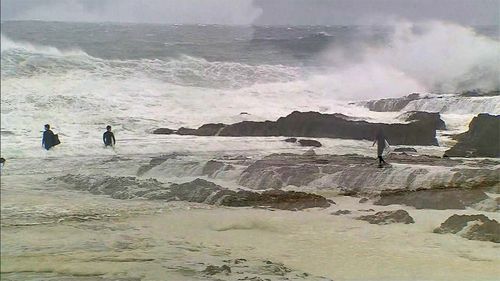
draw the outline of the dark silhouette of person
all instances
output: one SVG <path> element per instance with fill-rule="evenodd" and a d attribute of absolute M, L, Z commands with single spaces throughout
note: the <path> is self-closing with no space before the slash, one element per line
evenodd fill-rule
<path fill-rule="evenodd" d="M 372 146 L 374 146 L 376 142 L 377 144 L 377 154 L 379 162 L 379 167 L 382 167 L 383 164 L 387 164 L 383 158 L 382 157 L 383 152 L 386 146 L 386 144 L 388 144 L 387 140 L 384 134 L 382 129 L 380 128 L 377 132 L 373 143 Z"/>
<path fill-rule="evenodd" d="M 106 131 L 103 135 L 103 140 L 105 147 L 110 146 L 114 146 L 116 142 L 114 135 L 111 131 L 111 127 L 109 124 L 106 128 Z"/>
<path fill-rule="evenodd" d="M 48 150 L 54 146 L 56 142 L 55 141 L 55 137 L 54 133 L 50 130 L 50 126 L 49 124 L 45 124 L 45 130 L 43 134 L 42 141 L 42 147 L 43 147 L 47 150 Z"/>

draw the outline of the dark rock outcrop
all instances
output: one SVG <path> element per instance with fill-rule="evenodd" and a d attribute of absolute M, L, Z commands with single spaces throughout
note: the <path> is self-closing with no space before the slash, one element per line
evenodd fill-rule
<path fill-rule="evenodd" d="M 216 123 L 218 124 L 205 124 L 200 127 L 196 130 L 195 135 L 202 136 L 213 136 L 218 135 L 218 134 L 225 126 L 225 125 L 221 123 Z"/>
<path fill-rule="evenodd" d="M 396 152 L 415 153 L 417 153 L 417 150 L 415 148 L 409 147 L 402 147 L 400 148 L 396 148 L 392 151 Z"/>
<path fill-rule="evenodd" d="M 403 117 L 405 121 L 419 121 L 426 124 L 431 127 L 436 129 L 437 130 L 445 130 L 446 128 L 445 122 L 440 118 L 440 114 L 437 112 L 412 111 L 411 111 L 410 112 L 404 113 L 402 117 Z"/>
<path fill-rule="evenodd" d="M 308 139 L 301 139 L 297 141 L 299 142 L 301 146 L 308 146 L 317 147 L 321 147 L 322 145 L 319 141 Z"/>
<path fill-rule="evenodd" d="M 270 121 L 261 122 L 247 121 L 241 122 L 229 125 L 217 124 L 206 124 L 197 129 L 181 128 L 175 132 L 182 135 L 200 135 L 204 136 L 208 135 L 233 136 L 269 136 L 318 137 L 365 140 L 372 140 L 377 130 L 382 129 L 390 144 L 398 145 L 437 145 L 436 134 L 436 126 L 427 120 L 419 119 L 414 122 L 407 124 L 395 124 L 373 123 L 355 120 L 347 116 L 340 114 L 323 114 L 316 112 L 300 112 L 296 111 L 285 117 L 279 118 L 276 122 Z"/>
<path fill-rule="evenodd" d="M 456 214 L 450 217 L 437 228 L 433 232 L 442 234 L 447 233 L 458 234 L 463 237 L 472 240 L 488 241 L 496 243 L 500 243 L 500 224 L 495 220 L 490 219 L 484 215 L 456 215 Z"/>
<path fill-rule="evenodd" d="M 407 211 L 403 210 L 397 210 L 395 211 L 384 211 L 378 212 L 373 215 L 369 215 L 358 217 L 357 219 L 366 221 L 371 224 L 375 224 L 382 225 L 394 223 L 402 223 L 407 224 L 414 223 L 413 218 L 409 215 Z"/>
<path fill-rule="evenodd" d="M 482 190 L 476 189 L 454 188 L 448 188 L 446 189 L 433 189 L 410 191 L 384 192 L 381 193 L 381 198 L 374 203 L 376 205 L 380 205 L 385 206 L 395 204 L 412 206 L 418 209 L 435 209 L 439 210 L 450 209 L 464 209 L 489 198 Z"/>
<path fill-rule="evenodd" d="M 284 140 L 286 142 L 293 143 L 297 142 L 297 138 L 288 138 Z"/>
<path fill-rule="evenodd" d="M 157 129 L 156 129 L 151 133 L 156 134 L 174 134 L 175 132 L 176 131 L 168 128 L 159 128 Z"/>
<path fill-rule="evenodd" d="M 474 118 L 469 125 L 469 130 L 462 134 L 456 136 L 458 143 L 450 149 L 445 152 L 446 155 L 450 157 L 491 157 L 500 158 L 500 115 L 480 114 Z"/>

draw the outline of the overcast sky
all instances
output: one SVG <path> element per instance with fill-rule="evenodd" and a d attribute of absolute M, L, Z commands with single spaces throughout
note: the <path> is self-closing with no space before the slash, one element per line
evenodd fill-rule
<path fill-rule="evenodd" d="M 366 24 L 381 23 L 389 19 L 404 19 L 412 21 L 433 20 L 442 20 L 456 22 L 466 25 L 500 25 L 500 0 L 68 0 L 1 0 L 1 14 L 2 20 L 31 20 L 109 22 L 183 23 L 226 24 L 287 25 L 305 25 Z"/>

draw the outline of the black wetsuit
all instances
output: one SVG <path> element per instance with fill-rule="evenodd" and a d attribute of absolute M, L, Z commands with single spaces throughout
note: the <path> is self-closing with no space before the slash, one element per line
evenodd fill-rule
<path fill-rule="evenodd" d="M 110 131 L 106 131 L 103 135 L 103 141 L 106 147 L 107 146 L 114 146 L 116 142 L 115 139 L 114 134 Z"/>
<path fill-rule="evenodd" d="M 377 155 L 379 160 L 379 164 L 386 163 L 382 157 L 383 152 L 386 146 L 386 139 L 384 135 L 380 133 L 376 136 L 377 148 Z"/>
<path fill-rule="evenodd" d="M 42 141 L 42 146 L 47 150 L 54 146 L 55 139 L 54 134 L 51 130 L 46 130 L 45 132 L 44 130 Z"/>

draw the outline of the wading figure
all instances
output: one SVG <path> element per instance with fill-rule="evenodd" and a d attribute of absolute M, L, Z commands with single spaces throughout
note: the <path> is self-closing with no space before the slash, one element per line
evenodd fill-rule
<path fill-rule="evenodd" d="M 373 147 L 377 142 L 377 154 L 379 162 L 379 167 L 383 167 L 383 164 L 387 164 L 383 158 L 382 157 L 383 152 L 386 147 L 386 145 L 388 145 L 387 139 L 386 139 L 382 129 L 380 128 L 377 132 L 374 141 L 372 145 Z"/>
<path fill-rule="evenodd" d="M 111 131 L 111 127 L 109 124 L 106 128 L 106 132 L 103 135 L 103 140 L 105 147 L 112 146 L 112 148 L 115 144 L 116 143 L 114 135 Z"/>
<path fill-rule="evenodd" d="M 46 124 L 44 125 L 45 129 L 42 139 L 42 147 L 48 150 L 59 143 L 58 137 L 50 129 L 50 125 L 48 124 Z"/>

